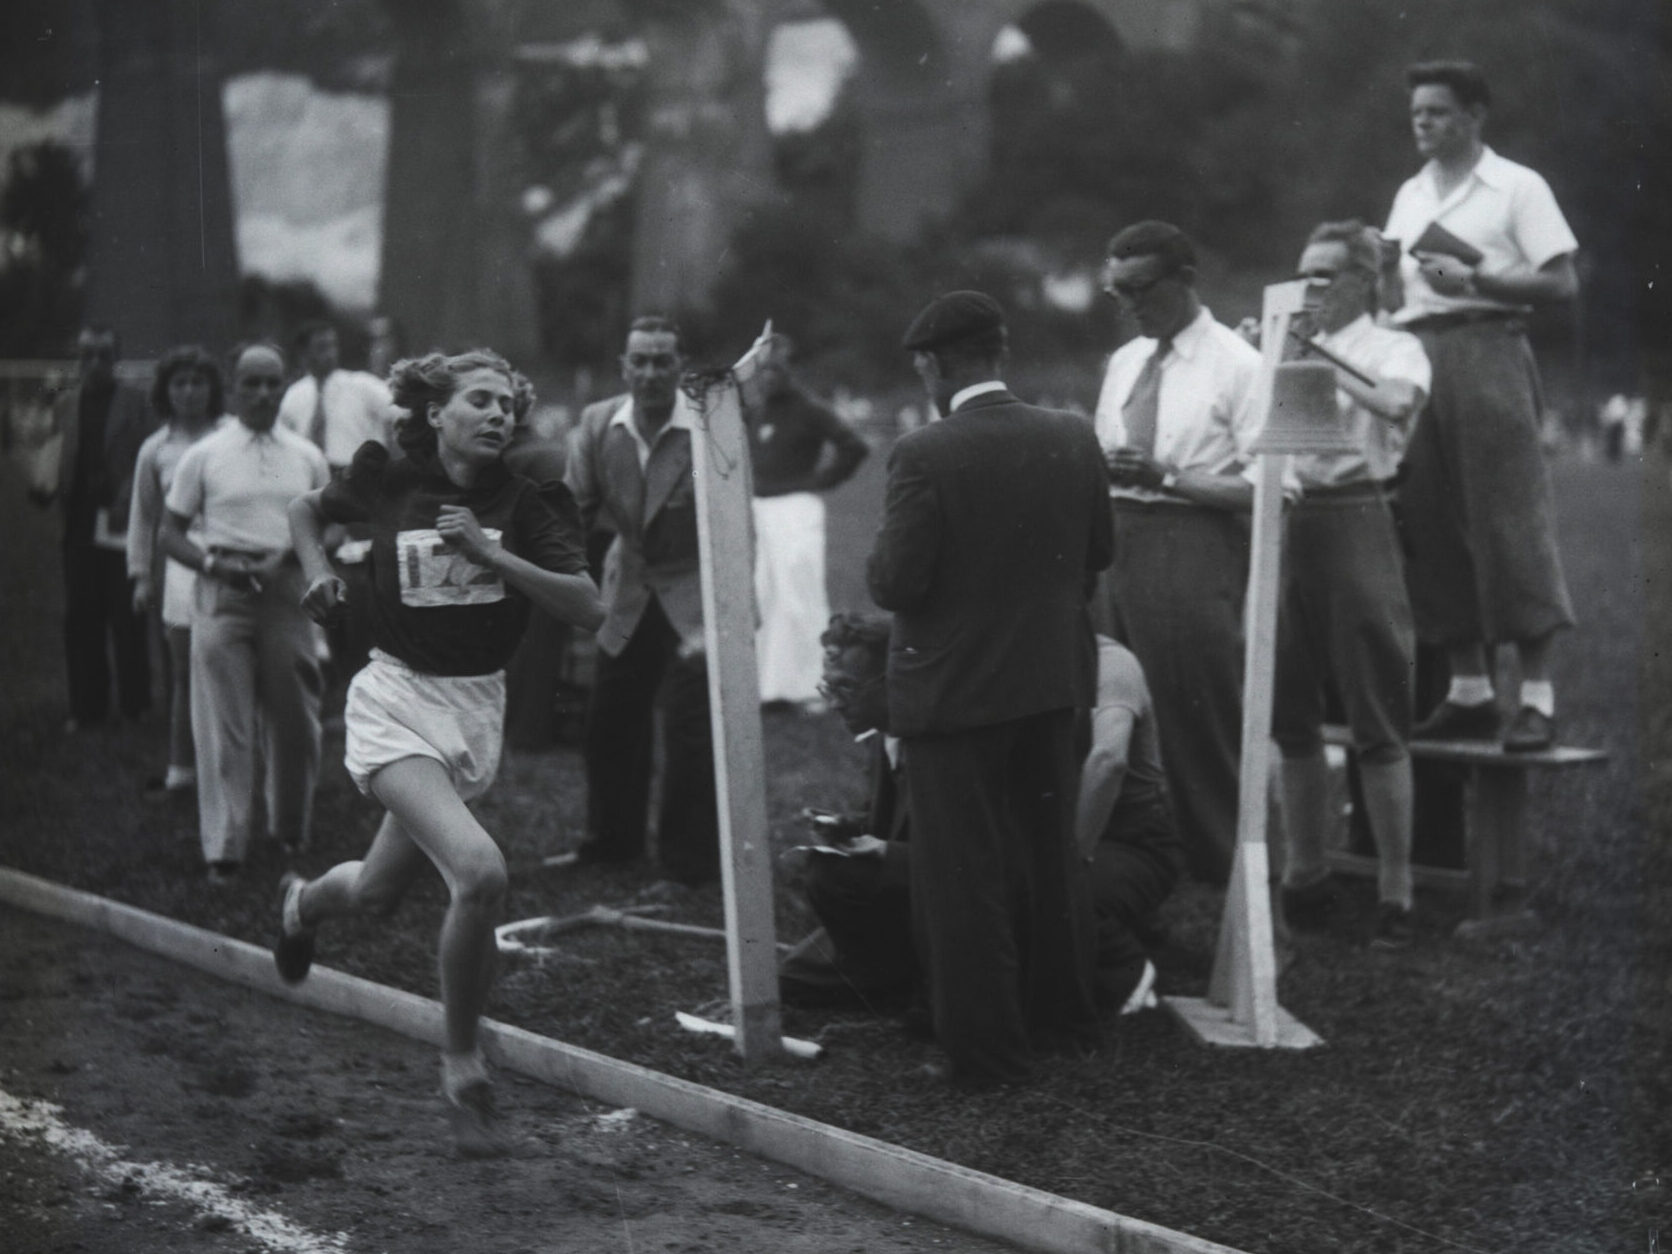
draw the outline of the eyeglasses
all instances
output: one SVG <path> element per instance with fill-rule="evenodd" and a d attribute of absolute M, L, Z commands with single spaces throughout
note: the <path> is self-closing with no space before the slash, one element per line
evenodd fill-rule
<path fill-rule="evenodd" d="M 1145 280 L 1112 282 L 1105 285 L 1103 289 L 1105 295 L 1111 298 L 1133 303 L 1141 299 L 1154 288 L 1172 276 L 1171 272 Z"/>
<path fill-rule="evenodd" d="M 1358 274 L 1369 276 L 1370 272 L 1359 266 L 1350 266 L 1343 269 L 1332 269 L 1319 267 L 1299 272 L 1295 275 L 1296 279 L 1319 285 L 1328 285 L 1347 275 Z"/>

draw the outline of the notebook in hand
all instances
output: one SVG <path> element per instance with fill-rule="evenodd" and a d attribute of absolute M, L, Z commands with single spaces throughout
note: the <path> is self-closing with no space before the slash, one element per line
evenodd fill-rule
<path fill-rule="evenodd" d="M 1445 228 L 1436 221 L 1430 223 L 1408 250 L 1414 256 L 1426 253 L 1450 256 L 1470 266 L 1479 266 L 1485 255 L 1478 249 Z"/>

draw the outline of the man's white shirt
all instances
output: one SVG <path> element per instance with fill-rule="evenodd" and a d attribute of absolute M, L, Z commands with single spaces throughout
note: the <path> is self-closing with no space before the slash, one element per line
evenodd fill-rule
<path fill-rule="evenodd" d="M 1157 461 L 1177 471 L 1197 470 L 1218 474 L 1241 474 L 1253 463 L 1252 445 L 1260 430 L 1255 386 L 1261 363 L 1260 354 L 1234 330 L 1221 325 L 1204 306 L 1194 320 L 1173 338 L 1171 350 L 1161 365 L 1154 456 Z M 1105 453 L 1127 445 L 1123 407 L 1158 341 L 1139 336 L 1119 348 L 1110 359 L 1095 411 L 1094 428 Z M 1111 487 L 1111 495 L 1140 499 L 1163 499 L 1164 494 L 1139 487 Z"/>
<path fill-rule="evenodd" d="M 1390 209 L 1385 234 L 1401 243 L 1400 271 L 1404 286 L 1404 305 L 1393 317 L 1400 324 L 1438 314 L 1474 310 L 1521 310 L 1527 308 L 1481 295 L 1444 296 L 1430 288 L 1409 248 L 1434 222 L 1483 253 L 1478 271 L 1489 276 L 1525 267 L 1535 272 L 1554 259 L 1575 251 L 1579 245 L 1544 178 L 1531 169 L 1503 157 L 1486 146 L 1473 170 L 1450 194 L 1441 197 L 1436 182 L 1437 168 L 1432 161 L 1401 186 Z"/>
<path fill-rule="evenodd" d="M 645 472 L 655 444 L 659 444 L 666 433 L 674 430 L 694 431 L 695 427 L 689 407 L 682 399 L 676 399 L 669 418 L 658 431 L 653 442 L 646 442 L 635 420 L 635 405 L 629 396 L 610 418 L 608 427 L 623 427 L 632 438 L 641 472 Z"/>
<path fill-rule="evenodd" d="M 321 451 L 305 438 L 276 426 L 268 432 L 254 432 L 240 421 L 225 423 L 190 446 L 180 458 L 166 500 L 166 508 L 198 528 L 202 545 L 265 552 L 289 552 L 292 546 L 287 509 L 293 498 L 329 483 L 329 470 Z"/>
<path fill-rule="evenodd" d="M 391 445 L 393 422 L 399 415 L 387 385 L 374 375 L 361 371 L 336 370 L 327 376 L 324 385 L 325 423 L 323 451 L 329 464 L 336 469 L 350 464 L 356 451 L 367 439 Z M 303 438 L 309 438 L 319 395 L 319 384 L 312 374 L 305 374 L 288 388 L 280 404 L 278 423 Z"/>

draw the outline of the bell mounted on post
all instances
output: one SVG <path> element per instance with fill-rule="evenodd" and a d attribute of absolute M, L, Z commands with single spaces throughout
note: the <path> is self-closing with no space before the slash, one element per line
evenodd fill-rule
<path fill-rule="evenodd" d="M 1280 362 L 1275 368 L 1266 422 L 1252 448 L 1255 453 L 1290 454 L 1354 453 L 1359 447 L 1346 425 L 1336 398 L 1337 388 L 1335 367 L 1324 361 L 1300 359 Z"/>

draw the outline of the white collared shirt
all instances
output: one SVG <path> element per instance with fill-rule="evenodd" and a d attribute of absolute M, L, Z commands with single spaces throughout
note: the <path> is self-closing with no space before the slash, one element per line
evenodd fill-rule
<path fill-rule="evenodd" d="M 324 380 L 324 454 L 331 467 L 349 466 L 357 449 L 369 439 L 390 446 L 393 420 L 400 415 L 386 384 L 370 372 L 342 370 L 332 371 Z M 290 385 L 280 403 L 278 424 L 308 440 L 321 387 L 312 374 L 305 374 Z"/>
<path fill-rule="evenodd" d="M 203 545 L 248 551 L 287 552 L 292 545 L 287 510 L 292 499 L 329 482 L 330 473 L 322 452 L 307 439 L 275 424 L 271 431 L 258 433 L 236 420 L 220 426 L 187 449 L 179 461 L 167 495 L 166 509 L 200 526 Z"/>
<path fill-rule="evenodd" d="M 1435 292 L 1422 275 L 1419 262 L 1407 250 L 1434 221 L 1484 254 L 1478 271 L 1491 276 L 1526 267 L 1535 272 L 1552 260 L 1577 250 L 1578 244 L 1545 179 L 1530 168 L 1504 158 L 1486 146 L 1472 172 L 1444 198 L 1437 191 L 1437 166 L 1432 161 L 1400 187 L 1389 212 L 1385 234 L 1401 242 L 1400 270 L 1404 285 L 1404 305 L 1393 317 L 1400 324 L 1436 314 L 1468 310 L 1522 310 L 1527 307 L 1478 295 L 1445 296 Z"/>
<path fill-rule="evenodd" d="M 689 406 L 682 396 L 676 399 L 669 419 L 657 434 L 654 443 L 646 443 L 634 419 L 634 403 L 630 395 L 612 416 L 609 423 L 610 427 L 620 426 L 625 428 L 633 439 L 641 472 L 645 471 L 655 443 L 659 443 L 665 434 L 672 430 L 693 431 L 694 427 Z"/>
<path fill-rule="evenodd" d="M 1337 407 L 1360 452 L 1294 455 L 1291 463 L 1302 489 L 1387 481 L 1396 473 L 1411 429 L 1431 386 L 1431 365 L 1419 340 L 1411 333 L 1379 325 L 1366 313 L 1347 325 L 1318 339 L 1323 348 L 1374 378 L 1405 382 L 1416 388 L 1419 394 L 1410 413 L 1397 424 L 1375 415 L 1339 387 L 1336 392 Z"/>
<path fill-rule="evenodd" d="M 955 413 L 968 401 L 982 395 L 1007 390 L 1003 381 L 990 380 L 965 387 L 953 395 L 950 401 L 948 412 Z"/>
<path fill-rule="evenodd" d="M 1170 353 L 1162 360 L 1154 451 L 1155 460 L 1177 471 L 1196 470 L 1219 474 L 1242 474 L 1253 462 L 1251 447 L 1258 433 L 1255 386 L 1261 363 L 1259 352 L 1233 330 L 1217 322 L 1205 305 L 1194 320 L 1174 337 Z M 1096 434 L 1106 453 L 1127 445 L 1123 407 L 1158 341 L 1139 336 L 1120 347 L 1109 361 L 1094 417 Z M 1148 500 L 1175 498 L 1143 488 L 1111 487 L 1111 496 Z"/>

